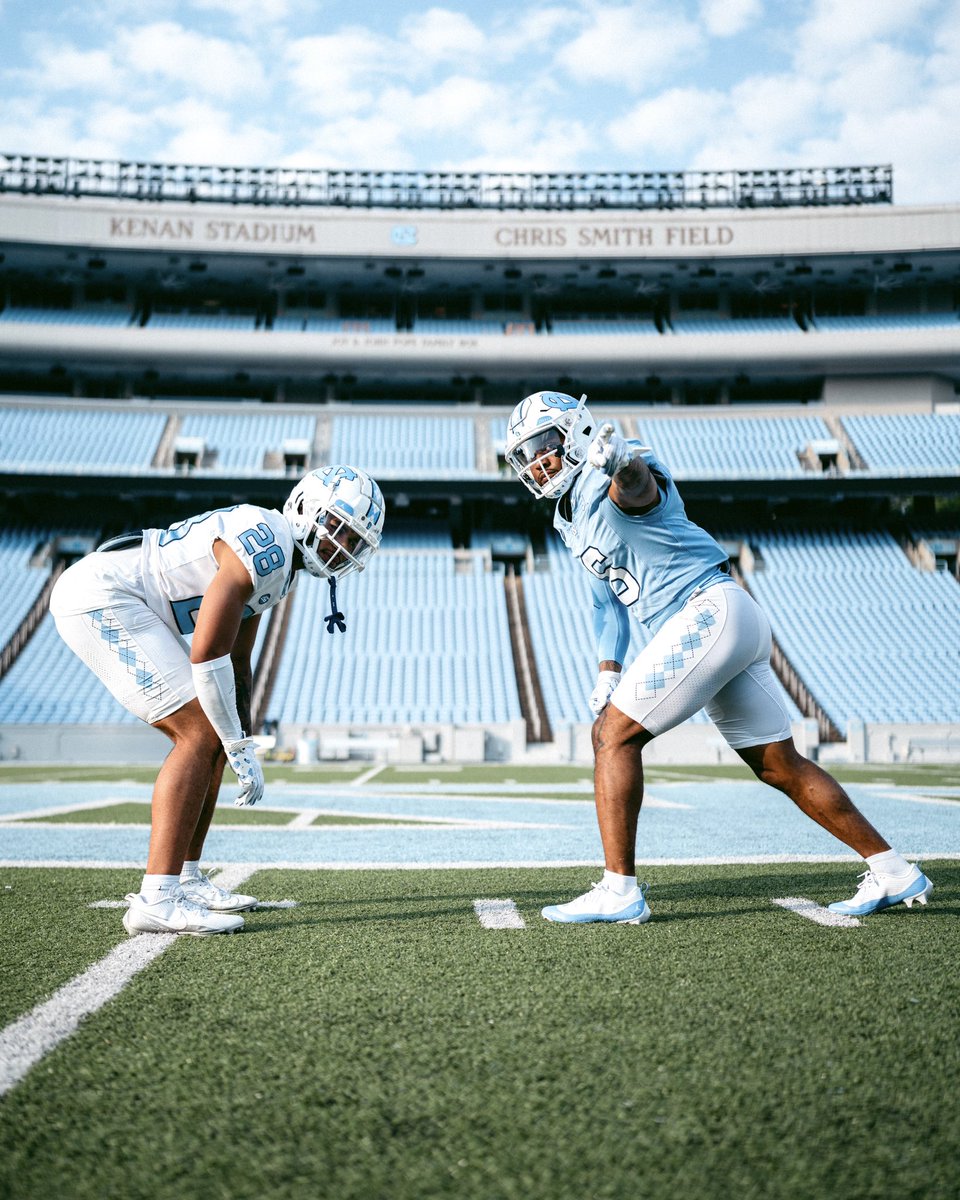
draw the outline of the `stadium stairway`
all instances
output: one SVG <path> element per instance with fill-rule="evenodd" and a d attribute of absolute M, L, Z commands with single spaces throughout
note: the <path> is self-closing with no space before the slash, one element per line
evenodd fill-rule
<path fill-rule="evenodd" d="M 539 673 L 528 626 L 522 579 L 511 563 L 505 570 L 504 583 L 513 661 L 522 715 L 526 724 L 527 744 L 553 743 L 553 735 L 543 696 Z"/>

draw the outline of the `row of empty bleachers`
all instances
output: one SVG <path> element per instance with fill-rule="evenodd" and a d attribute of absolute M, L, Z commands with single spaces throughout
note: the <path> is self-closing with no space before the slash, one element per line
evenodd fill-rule
<path fill-rule="evenodd" d="M 944 312 L 881 314 L 870 314 L 846 316 L 815 316 L 810 319 L 810 324 L 814 329 L 826 332 L 833 331 L 879 331 L 909 328 L 933 328 L 956 327 L 960 321 L 957 311 Z"/>
<path fill-rule="evenodd" d="M 0 322 L 9 323 L 48 324 L 60 324 L 65 323 L 81 325 L 113 327 L 130 325 L 134 320 L 134 313 L 128 308 L 121 306 L 101 306 L 66 310 L 27 306 L 9 306 L 0 313 Z"/>
<path fill-rule="evenodd" d="M 556 318 L 550 322 L 551 332 L 555 335 L 659 335 L 659 330 L 652 319 L 642 320 L 624 318 L 618 319 Z"/>
<path fill-rule="evenodd" d="M 926 572 L 914 568 L 893 538 L 887 533 L 760 533 L 748 539 L 762 557 L 763 568 L 746 574 L 748 586 L 769 614 L 776 638 L 798 674 L 840 730 L 845 731 L 849 717 L 874 722 L 960 722 L 960 586 L 946 571 Z"/>
<path fill-rule="evenodd" d="M 253 330 L 258 322 L 254 314 L 198 313 L 185 312 L 161 312 L 151 314 L 145 323 L 146 327 L 151 328 L 211 330 L 233 330 L 238 331 Z"/>
<path fill-rule="evenodd" d="M 476 463 L 474 423 L 471 418 L 422 416 L 338 416 L 334 421 L 329 455 L 330 461 L 362 466 L 375 474 L 379 470 L 398 471 L 474 471 Z"/>
<path fill-rule="evenodd" d="M 322 619 L 329 610 L 329 592 L 323 582 L 303 577 L 291 599 L 292 609 L 268 716 L 283 723 L 379 724 L 507 722 L 522 719 L 513 669 L 502 572 L 484 570 L 482 556 L 472 556 L 465 571 L 451 551 L 436 553 L 383 551 L 376 556 L 367 572 L 343 581 L 337 597 L 346 619 L 347 634 L 326 635 Z"/>
<path fill-rule="evenodd" d="M 913 468 L 926 469 L 940 467 L 955 471 L 960 465 L 960 414 L 919 413 L 907 414 L 852 415 L 839 418 L 845 431 L 862 456 L 868 468 L 885 468 L 895 471 Z"/>
<path fill-rule="evenodd" d="M 550 318 L 538 328 L 534 322 L 494 318 L 418 318 L 411 330 L 399 329 L 393 317 L 354 318 L 285 313 L 272 317 L 249 313 L 174 311 L 141 312 L 124 305 L 97 305 L 62 308 L 10 304 L 0 312 L 0 323 L 61 324 L 112 326 L 142 325 L 147 328 L 238 330 L 264 330 L 331 333 L 411 333 L 423 335 L 505 335 L 520 332 L 561 335 L 600 335 L 604 336 L 694 334 L 743 335 L 762 333 L 845 332 L 958 327 L 960 315 L 955 311 L 810 316 L 805 318 L 806 329 L 790 316 L 755 317 L 695 316 L 679 315 L 669 319 L 661 332 L 653 318 L 569 316 Z"/>
<path fill-rule="evenodd" d="M 804 474 L 804 468 L 798 455 L 812 440 L 832 439 L 831 431 L 822 418 L 815 416 L 778 417 L 724 417 L 713 418 L 636 418 L 637 437 L 651 447 L 657 457 L 677 476 L 788 476 Z"/>
<path fill-rule="evenodd" d="M 24 407 L 0 406 L 0 459 L 6 469 L 35 470 L 53 470 L 63 466 L 107 468 L 115 470 L 135 470 L 150 467 L 169 417 L 164 411 L 126 411 L 110 409 L 93 410 L 67 407 Z"/>
<path fill-rule="evenodd" d="M 694 317 L 677 317 L 670 321 L 674 334 L 702 334 L 721 335 L 767 333 L 802 333 L 801 327 L 791 317 L 752 318 Z"/>
<path fill-rule="evenodd" d="M 309 414 L 278 411 L 253 413 L 219 412 L 208 410 L 185 413 L 180 426 L 180 436 L 202 438 L 207 446 L 217 451 L 216 469 L 222 471 L 258 471 L 263 467 L 265 453 L 280 450 L 285 440 L 305 441 L 312 448 L 316 426 L 316 418 Z"/>
<path fill-rule="evenodd" d="M 50 539 L 50 533 L 37 529 L 7 529 L 0 531 L 0 574 L 5 586 L 5 599 L 0 612 L 0 650 L 7 645 L 34 604 L 50 576 L 51 570 L 49 560 L 40 565 L 31 565 L 31 561 L 37 549 Z"/>

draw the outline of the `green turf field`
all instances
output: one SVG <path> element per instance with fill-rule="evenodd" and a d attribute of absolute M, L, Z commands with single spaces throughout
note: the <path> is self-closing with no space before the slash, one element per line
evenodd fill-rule
<path fill-rule="evenodd" d="M 539 919 L 539 906 L 581 891 L 591 874 L 578 869 L 354 872 L 261 871 L 243 886 L 264 899 L 299 901 L 296 908 L 254 911 L 236 938 L 179 939 L 0 1100 L 0 1197 L 265 1199 L 524 1200 L 743 1198 L 946 1199 L 960 1196 L 960 1109 L 953 1094 L 960 1060 L 960 863 L 926 863 L 937 889 L 928 909 L 879 913 L 855 929 L 822 928 L 772 905 L 773 896 L 806 896 L 821 903 L 851 892 L 850 865 L 672 867 L 647 870 L 654 920 L 642 927 L 558 927 Z M 0 1024 L 8 1024 L 124 939 L 118 911 L 86 907 L 131 885 L 125 871 L 20 868 L 0 870 Z M 513 898 L 527 928 L 483 930 L 472 908 L 476 898 Z"/>

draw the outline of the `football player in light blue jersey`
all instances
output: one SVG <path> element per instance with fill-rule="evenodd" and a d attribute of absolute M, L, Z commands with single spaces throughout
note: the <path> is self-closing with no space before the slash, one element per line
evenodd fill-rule
<path fill-rule="evenodd" d="M 637 884 L 635 858 L 637 823 L 643 795 L 642 750 L 653 737 L 676 726 L 704 707 L 725 739 L 759 778 L 786 794 L 803 812 L 867 860 L 855 897 L 829 906 L 843 914 L 864 915 L 900 902 L 925 904 L 934 886 L 921 871 L 891 848 L 831 776 L 796 752 L 781 687 L 770 667 L 771 632 L 768 620 L 750 595 L 729 576 L 725 551 L 708 533 L 688 518 L 671 474 L 650 448 L 622 438 L 609 423 L 599 429 L 584 402 L 563 393 L 544 391 L 525 397 L 510 416 L 505 449 L 507 461 L 534 496 L 557 500 L 554 525 L 569 550 L 590 574 L 599 669 L 589 704 L 594 713 L 595 801 L 606 866 L 603 880 L 574 900 L 542 909 L 544 918 L 560 923 L 609 922 L 641 924 L 651 917 L 644 884 Z M 625 673 L 622 669 L 630 639 L 630 615 L 640 620 L 652 636 Z"/>
<path fill-rule="evenodd" d="M 200 869 L 200 859 L 227 761 L 241 783 L 237 805 L 253 805 L 263 796 L 264 778 L 251 736 L 251 660 L 260 614 L 279 603 L 294 587 L 300 570 L 329 581 L 331 605 L 327 631 L 346 628 L 336 603 L 336 580 L 363 569 L 379 545 L 384 521 L 384 501 L 378 485 L 361 470 L 347 466 L 330 466 L 309 472 L 290 493 L 282 512 L 246 503 L 202 513 L 166 529 L 150 529 L 112 539 L 67 569 L 52 590 L 50 608 L 61 636 L 129 712 L 166 734 L 174 745 L 160 769 L 153 792 L 150 846 L 140 894 L 130 894 L 124 924 L 129 933 L 170 932 L 202 935 L 236 931 L 245 924 L 238 913 L 256 905 L 256 899 L 218 887 Z"/>

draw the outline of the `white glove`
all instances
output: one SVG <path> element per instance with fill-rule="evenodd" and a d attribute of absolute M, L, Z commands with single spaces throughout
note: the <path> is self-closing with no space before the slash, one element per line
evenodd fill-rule
<path fill-rule="evenodd" d="M 598 715 L 604 710 L 621 679 L 621 673 L 617 671 L 605 670 L 599 673 L 595 687 L 589 698 L 589 705 L 592 711 Z"/>
<path fill-rule="evenodd" d="M 587 452 L 587 458 L 590 464 L 612 478 L 633 459 L 633 453 L 624 438 L 615 432 L 612 423 L 607 423 L 602 426 L 597 436 L 591 443 Z"/>
<path fill-rule="evenodd" d="M 240 791 L 234 802 L 235 806 L 251 806 L 257 803 L 263 796 L 265 785 L 262 767 L 256 757 L 253 739 L 245 738 L 224 745 L 229 765 L 236 775 L 240 784 Z"/>

